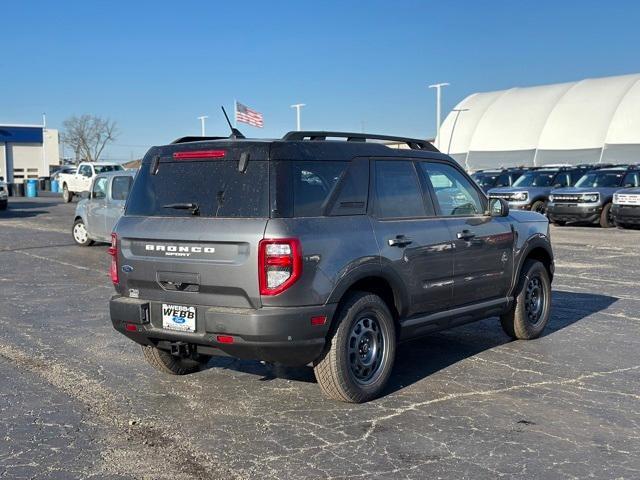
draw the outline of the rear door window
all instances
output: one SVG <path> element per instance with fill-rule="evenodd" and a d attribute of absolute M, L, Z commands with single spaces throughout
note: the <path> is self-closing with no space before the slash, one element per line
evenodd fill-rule
<path fill-rule="evenodd" d="M 113 178 L 112 185 L 112 200 L 126 200 L 130 189 L 133 178 L 130 176 L 117 176 Z"/>
<path fill-rule="evenodd" d="M 427 213 L 421 188 L 413 163 L 409 161 L 396 161 L 376 160 L 375 168 L 376 211 L 379 218 L 401 218 L 424 217 Z M 430 211 L 429 215 L 434 214 Z"/>
<path fill-rule="evenodd" d="M 308 217 L 321 216 L 329 200 L 330 194 L 349 166 L 349 162 L 339 161 L 294 161 L 292 167 L 294 217 Z"/>
<path fill-rule="evenodd" d="M 174 160 L 163 158 L 155 165 L 156 171 L 154 175 L 154 161 L 145 161 L 136 177 L 128 199 L 126 214 L 137 216 L 163 216 L 167 217 L 192 216 L 194 209 L 180 207 L 197 204 L 199 217 L 254 218 L 269 217 L 269 177 L 268 162 L 264 160 L 250 160 L 244 173 L 238 170 L 238 160 Z"/>

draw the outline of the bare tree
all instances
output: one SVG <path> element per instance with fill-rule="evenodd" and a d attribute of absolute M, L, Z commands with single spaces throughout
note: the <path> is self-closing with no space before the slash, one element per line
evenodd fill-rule
<path fill-rule="evenodd" d="M 91 115 L 85 114 L 79 117 L 73 116 L 67 119 L 63 123 L 64 131 L 62 135 L 62 140 L 76 152 L 76 160 L 81 159 L 87 161 L 98 161 L 105 147 L 109 142 L 113 142 L 117 137 L 117 122 Z"/>

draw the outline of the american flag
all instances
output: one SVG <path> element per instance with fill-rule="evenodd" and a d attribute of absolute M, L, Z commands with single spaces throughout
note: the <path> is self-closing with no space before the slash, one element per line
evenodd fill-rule
<path fill-rule="evenodd" d="M 235 111 L 236 121 L 246 123 L 255 127 L 261 128 L 264 126 L 263 119 L 263 115 L 260 113 L 251 109 L 244 105 L 236 101 L 235 106 Z"/>

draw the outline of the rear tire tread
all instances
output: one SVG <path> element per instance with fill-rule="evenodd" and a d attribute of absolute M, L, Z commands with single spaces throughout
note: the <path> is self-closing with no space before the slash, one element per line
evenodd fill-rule
<path fill-rule="evenodd" d="M 162 373 L 174 375 L 186 375 L 200 370 L 200 363 L 192 360 L 182 359 L 172 355 L 168 352 L 153 346 L 143 345 L 141 347 L 145 360 L 154 368 Z"/>
<path fill-rule="evenodd" d="M 321 391 L 328 397 L 340 401 L 350 403 L 360 403 L 371 400 L 379 395 L 387 382 L 392 369 L 395 355 L 395 327 L 393 323 L 393 318 L 386 303 L 379 296 L 366 292 L 354 292 L 341 307 L 337 315 L 338 326 L 328 340 L 329 348 L 321 358 L 314 366 L 314 373 Z M 373 306 L 380 311 L 387 321 L 391 322 L 391 335 L 385 348 L 389 348 L 389 357 L 386 365 L 377 386 L 367 391 L 365 387 L 360 387 L 349 382 L 349 366 L 344 363 L 343 352 L 339 349 L 343 344 L 343 336 L 348 335 L 351 321 L 358 312 L 363 309 L 365 305 Z"/>

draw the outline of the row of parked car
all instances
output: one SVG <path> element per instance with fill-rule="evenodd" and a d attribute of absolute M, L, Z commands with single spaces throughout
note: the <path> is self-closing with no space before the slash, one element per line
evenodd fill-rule
<path fill-rule="evenodd" d="M 506 200 L 511 208 L 529 210 L 547 215 L 551 222 L 561 226 L 571 222 L 597 224 L 605 228 L 616 226 L 624 228 L 640 225 L 640 165 L 585 164 L 576 166 L 562 165 L 550 165 L 542 167 L 523 167 L 477 171 L 471 176 L 491 198 L 500 198 Z"/>

